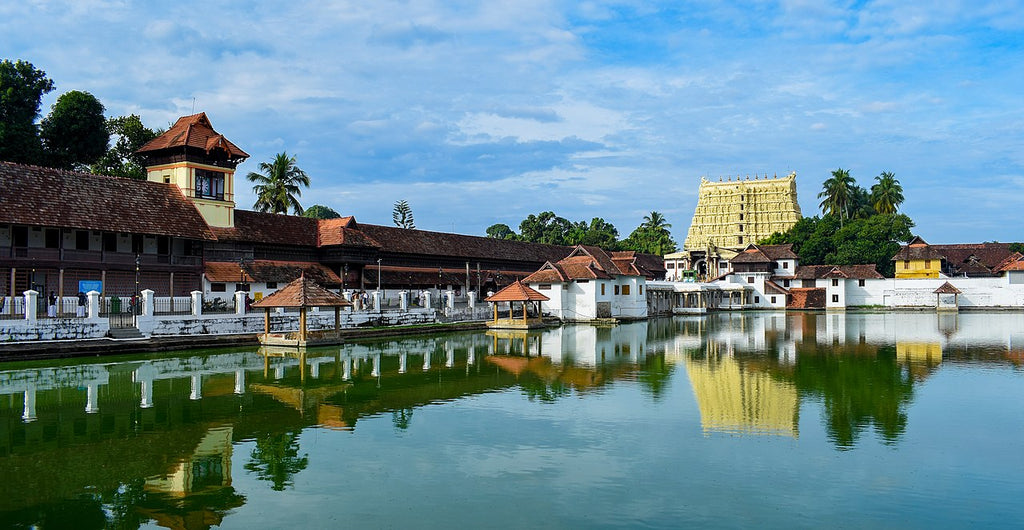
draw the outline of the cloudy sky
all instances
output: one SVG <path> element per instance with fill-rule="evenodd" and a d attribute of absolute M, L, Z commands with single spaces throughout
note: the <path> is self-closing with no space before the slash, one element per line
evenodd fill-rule
<path fill-rule="evenodd" d="M 295 155 L 313 182 L 301 199 L 303 205 L 324 204 L 366 223 L 390 224 L 393 202 L 405 198 L 412 206 L 418 228 L 480 235 L 495 222 L 516 226 L 528 214 L 550 210 L 573 221 L 604 217 L 625 237 L 651 210 L 665 213 L 680 244 L 694 212 L 699 179 L 798 172 L 799 200 L 805 216 L 817 213 L 821 183 L 837 167 L 846 168 L 866 188 L 881 171 L 893 171 L 904 186 L 904 211 L 917 222 L 917 232 L 932 243 L 1024 240 L 1024 7 L 1020 2 L 781 1 L 723 2 L 410 1 L 166 2 L 25 0 L 0 4 L 0 57 L 30 61 L 53 79 L 57 89 L 44 100 L 43 114 L 62 91 L 87 90 L 100 98 L 110 116 L 137 113 L 149 127 L 165 127 L 182 115 L 205 111 L 218 130 L 253 156 L 238 169 L 243 175 L 282 150 Z M 235 198 L 242 208 L 251 208 L 251 192 Z"/>

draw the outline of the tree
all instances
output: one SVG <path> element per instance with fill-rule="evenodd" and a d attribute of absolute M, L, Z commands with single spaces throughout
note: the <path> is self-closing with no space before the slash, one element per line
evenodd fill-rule
<path fill-rule="evenodd" d="M 602 218 L 596 217 L 591 219 L 589 224 L 583 221 L 573 223 L 566 237 L 566 243 L 572 245 L 577 244 L 595 246 L 609 250 L 614 250 L 618 248 L 618 231 L 614 226 Z"/>
<path fill-rule="evenodd" d="M 164 131 L 150 129 L 144 125 L 138 115 L 133 115 L 116 117 L 107 119 L 107 129 L 110 134 L 117 136 L 117 140 L 90 168 L 91 173 L 140 180 L 145 180 L 147 176 L 143 158 L 135 152 L 149 141 L 160 135 Z"/>
<path fill-rule="evenodd" d="M 519 231 L 521 240 L 529 242 L 562 245 L 567 244 L 567 237 L 572 226 L 571 222 L 561 217 L 557 216 L 552 212 L 548 211 L 535 215 L 531 214 L 520 223 Z"/>
<path fill-rule="evenodd" d="M 644 217 L 644 222 L 635 229 L 621 244 L 622 249 L 659 255 L 675 252 L 678 248 L 668 229 L 672 226 L 661 213 L 653 211 Z"/>
<path fill-rule="evenodd" d="M 48 166 L 66 169 L 80 169 L 93 163 L 105 154 L 110 140 L 102 103 L 90 93 L 81 91 L 70 91 L 60 96 L 49 114 L 40 124 L 40 136 L 43 146 L 45 162 Z"/>
<path fill-rule="evenodd" d="M 875 177 L 876 183 L 871 188 L 871 200 L 873 208 L 879 213 L 884 214 L 891 214 L 896 212 L 904 200 L 903 190 L 901 185 L 892 172 L 883 171 L 880 175 Z"/>
<path fill-rule="evenodd" d="M 301 432 L 297 430 L 278 433 L 266 433 L 256 436 L 255 447 L 250 454 L 250 460 L 243 467 L 248 471 L 254 473 L 258 479 L 271 482 L 271 489 L 275 491 L 282 491 L 287 487 L 294 485 L 293 476 L 308 467 L 308 455 L 299 456 L 299 437 Z"/>
<path fill-rule="evenodd" d="M 818 198 L 823 199 L 820 206 L 824 214 L 838 217 L 842 227 L 844 220 L 850 217 L 851 200 L 854 195 L 855 181 L 850 175 L 848 170 L 839 168 L 831 172 L 832 176 L 823 183 L 823 191 L 818 194 Z"/>
<path fill-rule="evenodd" d="M 406 200 L 402 199 L 394 204 L 393 213 L 393 221 L 396 226 L 407 229 L 415 229 L 415 225 L 411 208 Z"/>
<path fill-rule="evenodd" d="M 512 240 L 517 239 L 517 236 L 508 225 L 499 223 L 492 225 L 486 229 L 486 233 L 487 237 L 499 239 Z"/>
<path fill-rule="evenodd" d="M 302 217 L 320 219 L 329 219 L 340 218 L 341 216 L 338 212 L 331 208 L 323 205 L 313 205 L 305 210 L 302 214 Z"/>
<path fill-rule="evenodd" d="M 0 62 L 0 160 L 22 163 L 39 163 L 41 155 L 41 145 L 36 123 L 43 95 L 53 90 L 53 83 L 42 70 L 36 69 L 31 63 L 20 60 L 13 62 L 6 59 Z"/>
<path fill-rule="evenodd" d="M 286 152 L 278 153 L 271 162 L 261 162 L 258 167 L 261 172 L 250 172 L 247 176 L 248 180 L 256 183 L 252 191 L 258 196 L 253 208 L 257 211 L 285 214 L 291 209 L 295 215 L 301 215 L 303 210 L 297 198 L 301 193 L 300 187 L 309 187 L 310 181 L 306 173 L 298 167 L 294 156 L 289 157 Z"/>

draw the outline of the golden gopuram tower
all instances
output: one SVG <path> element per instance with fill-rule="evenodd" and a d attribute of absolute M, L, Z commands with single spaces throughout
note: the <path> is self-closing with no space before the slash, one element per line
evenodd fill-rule
<path fill-rule="evenodd" d="M 797 200 L 796 173 L 792 172 L 785 177 L 760 177 L 713 182 L 702 177 L 699 189 L 698 203 L 683 248 L 688 251 L 705 251 L 710 248 L 741 249 L 776 232 L 785 232 L 801 218 L 801 211 Z"/>

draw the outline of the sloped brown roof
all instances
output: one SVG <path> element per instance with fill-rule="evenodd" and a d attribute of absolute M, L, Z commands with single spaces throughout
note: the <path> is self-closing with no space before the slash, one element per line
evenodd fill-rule
<path fill-rule="evenodd" d="M 775 293 L 782 294 L 788 294 L 789 291 L 785 288 L 781 286 L 770 280 L 765 281 L 766 292 L 774 291 Z"/>
<path fill-rule="evenodd" d="M 1003 272 L 1013 270 L 1013 271 L 1024 270 L 1024 256 L 1019 252 L 1015 252 L 1009 256 L 994 268 L 994 272 Z"/>
<path fill-rule="evenodd" d="M 230 241 L 239 241 L 315 247 L 317 243 L 317 219 L 288 215 L 257 212 L 242 210 L 235 210 L 235 226 L 231 228 L 212 227 L 218 239 Z"/>
<path fill-rule="evenodd" d="M 531 283 L 565 282 L 569 280 L 610 279 L 613 275 L 642 276 L 643 274 L 635 265 L 635 258 L 632 253 L 618 253 L 618 258 L 614 258 L 598 247 L 579 245 L 566 257 L 555 262 L 546 262 L 539 270 L 527 277 L 524 281 Z"/>
<path fill-rule="evenodd" d="M 379 248 L 381 245 L 360 230 L 353 216 L 340 217 L 342 218 L 318 220 L 318 246 L 326 246 L 341 245 L 371 247 Z"/>
<path fill-rule="evenodd" d="M 772 261 L 763 251 L 754 245 L 753 244 L 739 253 L 730 260 L 730 263 L 734 264 L 739 263 L 768 263 Z"/>
<path fill-rule="evenodd" d="M 860 264 L 856 265 L 800 265 L 794 272 L 793 279 L 845 278 L 854 279 L 870 279 L 885 278 L 877 270 L 875 264 Z"/>
<path fill-rule="evenodd" d="M 648 279 L 653 279 L 664 278 L 665 274 L 667 270 L 664 265 L 664 259 L 660 256 L 652 254 L 640 253 L 635 253 L 635 258 L 633 264 L 640 273 Z M 619 252 L 612 252 L 613 259 Z"/>
<path fill-rule="evenodd" d="M 534 301 L 546 301 L 550 298 L 527 286 L 522 281 L 517 281 L 502 289 L 490 297 L 487 297 L 485 301 L 490 302 Z"/>
<path fill-rule="evenodd" d="M 758 246 L 766 256 L 773 260 L 794 259 L 798 259 L 798 257 L 792 250 L 793 244 L 780 244 L 778 245 L 758 245 Z"/>
<path fill-rule="evenodd" d="M 330 291 L 305 276 L 300 276 L 289 284 L 259 301 L 252 304 L 253 307 L 262 308 L 287 307 L 338 307 L 351 306 L 352 304 L 339 294 Z"/>
<path fill-rule="evenodd" d="M 368 224 L 359 224 L 357 229 L 379 245 L 384 252 L 400 254 L 443 256 L 484 260 L 490 259 L 539 263 L 558 260 L 569 252 L 569 247 L 505 240 L 485 237 L 445 233 Z"/>
<path fill-rule="evenodd" d="M 151 153 L 168 149 L 181 148 L 192 148 L 208 153 L 218 150 L 223 152 L 229 159 L 240 159 L 249 158 L 248 154 L 214 130 L 207 116 L 203 113 L 181 117 L 163 134 L 145 144 L 135 152 L 140 153 Z"/>
<path fill-rule="evenodd" d="M 321 284 L 328 285 L 341 284 L 341 278 L 329 268 L 319 263 L 267 260 L 246 261 L 241 268 L 238 262 L 204 262 L 204 272 L 208 280 L 212 282 L 234 282 L 243 281 L 248 283 L 253 282 L 290 282 L 303 275 Z"/>
<path fill-rule="evenodd" d="M 943 255 L 931 245 L 927 244 L 920 236 L 915 236 L 908 244 L 904 246 L 890 259 L 894 261 L 899 260 L 920 260 L 943 259 Z"/>
<path fill-rule="evenodd" d="M 96 175 L 4 162 L 0 162 L 0 223 L 5 223 L 169 236 L 197 240 L 214 240 L 214 236 L 199 212 L 181 193 L 177 188 L 167 184 Z"/>
<path fill-rule="evenodd" d="M 994 269 L 1010 256 L 1014 254 L 1010 249 L 1008 243 L 977 243 L 975 244 L 964 244 L 932 245 L 932 248 L 941 253 L 949 265 L 958 268 L 968 264 L 981 264 L 987 269 Z"/>
<path fill-rule="evenodd" d="M 943 283 L 940 287 L 936 289 L 933 293 L 938 294 L 960 294 L 963 292 L 957 288 L 947 281 Z"/>
<path fill-rule="evenodd" d="M 791 259 L 798 259 L 798 257 L 792 250 L 792 244 L 768 245 L 762 245 L 750 244 L 746 248 L 731 259 L 731 263 L 766 263 L 778 260 Z"/>
<path fill-rule="evenodd" d="M 439 283 L 446 285 L 464 285 L 466 281 L 465 268 L 442 268 L 439 279 L 438 267 L 420 267 L 380 266 L 380 273 L 383 283 L 388 286 L 419 285 L 431 285 Z M 529 271 L 516 271 L 504 270 L 500 271 L 485 269 L 481 269 L 481 280 L 491 280 L 500 285 L 506 284 L 518 277 L 524 277 L 530 274 Z M 376 285 L 378 269 L 377 265 L 368 265 L 363 270 L 363 275 L 369 285 Z M 471 269 L 470 274 L 470 283 L 475 289 L 477 280 L 477 270 Z M 500 273 L 501 278 L 497 278 Z"/>

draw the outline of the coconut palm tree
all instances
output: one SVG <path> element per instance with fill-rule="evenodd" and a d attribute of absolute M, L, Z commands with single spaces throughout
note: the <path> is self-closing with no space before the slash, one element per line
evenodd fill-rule
<path fill-rule="evenodd" d="M 886 171 L 875 177 L 876 183 L 871 188 L 871 199 L 873 207 L 878 213 L 887 214 L 891 214 L 896 212 L 904 199 L 902 186 L 896 178 L 894 174 Z"/>
<path fill-rule="evenodd" d="M 309 187 L 310 181 L 306 173 L 298 167 L 294 156 L 289 157 L 286 152 L 278 153 L 271 162 L 261 162 L 258 167 L 260 172 L 250 172 L 246 177 L 252 182 L 256 183 L 252 191 L 258 196 L 253 208 L 257 211 L 286 214 L 290 208 L 297 215 L 301 215 L 303 210 L 297 198 L 302 195 L 300 187 Z"/>
<path fill-rule="evenodd" d="M 665 217 L 660 212 L 653 211 L 648 215 L 644 216 L 644 221 L 643 225 L 647 228 L 655 230 L 662 229 L 666 230 L 672 227 L 672 225 L 668 223 Z"/>
<path fill-rule="evenodd" d="M 841 227 L 845 218 L 849 218 L 851 202 L 855 191 L 855 181 L 850 175 L 848 170 L 839 168 L 831 172 L 832 176 L 823 183 L 823 191 L 818 194 L 818 198 L 823 199 L 819 206 L 824 214 L 839 217 Z"/>

